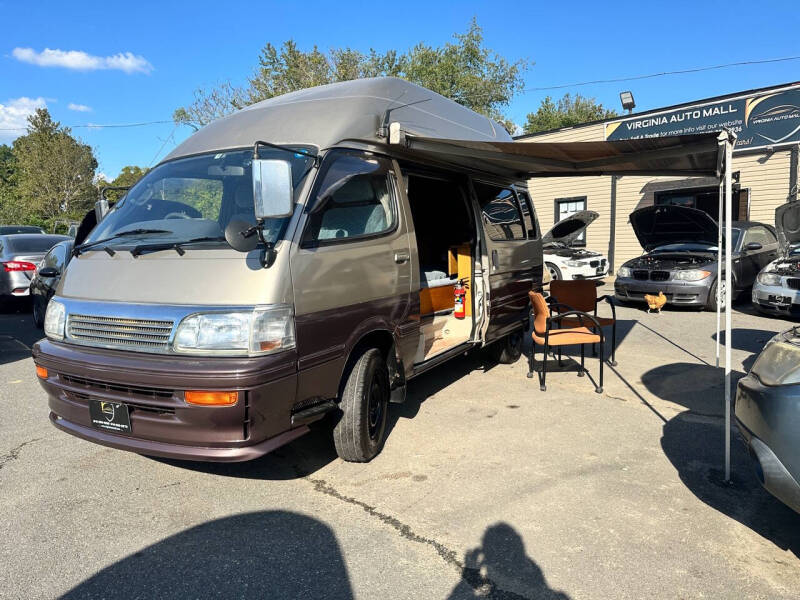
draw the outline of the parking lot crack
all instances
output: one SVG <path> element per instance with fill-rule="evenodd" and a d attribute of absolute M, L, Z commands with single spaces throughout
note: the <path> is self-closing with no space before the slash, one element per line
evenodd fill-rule
<path fill-rule="evenodd" d="M 18 459 L 22 449 L 26 446 L 34 443 L 44 438 L 36 438 L 22 443 L 17 446 L 13 448 L 6 454 L 0 457 L 0 470 L 9 462 Z"/>
<path fill-rule="evenodd" d="M 477 592 L 480 592 L 480 597 L 501 600 L 529 600 L 524 596 L 501 588 L 493 580 L 483 575 L 479 569 L 467 567 L 458 557 L 458 553 L 439 542 L 416 533 L 412 528 L 395 517 L 379 511 L 375 507 L 355 498 L 344 495 L 324 480 L 307 477 L 305 479 L 314 485 L 314 490 L 335 499 L 363 509 L 368 515 L 377 519 L 397 532 L 402 537 L 412 542 L 430 546 L 446 564 L 459 570 L 462 580 Z"/>

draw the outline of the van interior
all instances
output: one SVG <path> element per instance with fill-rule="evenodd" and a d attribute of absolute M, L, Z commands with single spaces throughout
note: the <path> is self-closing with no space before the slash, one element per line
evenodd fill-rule
<path fill-rule="evenodd" d="M 421 330 L 420 343 L 415 362 L 420 363 L 469 340 L 472 334 L 474 322 L 471 291 L 473 260 L 476 238 L 471 212 L 459 185 L 453 180 L 406 173 L 407 193 L 415 229 L 420 271 L 420 308 Z M 456 318 L 454 314 L 455 300 L 455 286 L 462 279 L 468 286 L 465 299 L 465 318 Z"/>

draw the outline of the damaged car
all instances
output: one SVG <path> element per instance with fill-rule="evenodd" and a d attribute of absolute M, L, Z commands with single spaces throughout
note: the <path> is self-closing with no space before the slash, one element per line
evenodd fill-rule
<path fill-rule="evenodd" d="M 724 307 L 728 295 L 724 287 L 724 280 L 717 282 L 718 224 L 709 214 L 701 210 L 682 206 L 656 205 L 635 210 L 630 216 L 630 223 L 645 254 L 624 263 L 619 269 L 615 283 L 615 298 L 620 302 L 633 301 L 645 302 L 644 295 L 663 292 L 669 304 L 691 306 L 713 310 Z M 732 299 L 751 287 L 761 268 L 777 256 L 777 240 L 773 228 L 762 223 L 734 221 L 732 225 L 731 247 L 732 257 Z"/>
<path fill-rule="evenodd" d="M 751 300 L 756 309 L 763 314 L 786 316 L 800 316 L 800 202 L 791 202 L 780 206 L 776 210 L 775 226 L 779 243 L 780 255 L 761 270 L 753 286 Z"/>
<path fill-rule="evenodd" d="M 748 374 L 738 382 L 735 403 L 735 416 L 737 425 L 754 466 L 757 478 L 765 489 L 795 511 L 800 512 L 800 327 L 794 327 L 775 336 L 768 342 L 757 358 Z"/>
<path fill-rule="evenodd" d="M 543 253 L 546 268 L 552 280 L 600 279 L 608 273 L 608 260 L 602 254 L 578 247 L 574 247 L 575 243 L 591 223 L 597 219 L 600 214 L 594 211 L 584 210 L 575 213 L 563 219 L 557 223 L 542 237 Z"/>

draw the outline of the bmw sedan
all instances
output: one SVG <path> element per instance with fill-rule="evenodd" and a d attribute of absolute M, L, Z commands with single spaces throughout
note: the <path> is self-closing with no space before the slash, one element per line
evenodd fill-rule
<path fill-rule="evenodd" d="M 724 306 L 728 295 L 722 282 L 717 281 L 718 224 L 705 211 L 681 206 L 659 205 L 636 210 L 630 216 L 630 222 L 645 254 L 624 263 L 619 269 L 615 283 L 615 298 L 620 301 L 644 301 L 644 294 L 656 295 L 663 291 L 668 304 L 694 306 L 716 311 L 718 299 L 718 286 L 720 307 Z M 778 252 L 777 238 L 772 227 L 761 223 L 732 221 L 732 237 L 731 241 L 733 298 L 751 287 L 761 268 L 775 258 Z"/>

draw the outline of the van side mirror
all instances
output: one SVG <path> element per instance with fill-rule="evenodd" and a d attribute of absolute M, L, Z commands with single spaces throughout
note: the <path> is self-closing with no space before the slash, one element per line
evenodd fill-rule
<path fill-rule="evenodd" d="M 49 278 L 56 277 L 60 274 L 59 270 L 53 267 L 44 267 L 38 271 L 39 276 Z"/>
<path fill-rule="evenodd" d="M 750 242 L 745 245 L 745 250 L 749 251 L 753 251 L 760 250 L 763 248 L 762 244 L 758 242 Z"/>
<path fill-rule="evenodd" d="M 294 208 L 291 165 L 288 161 L 269 159 L 253 159 L 252 167 L 254 209 L 256 219 L 278 218 L 291 216 Z"/>

